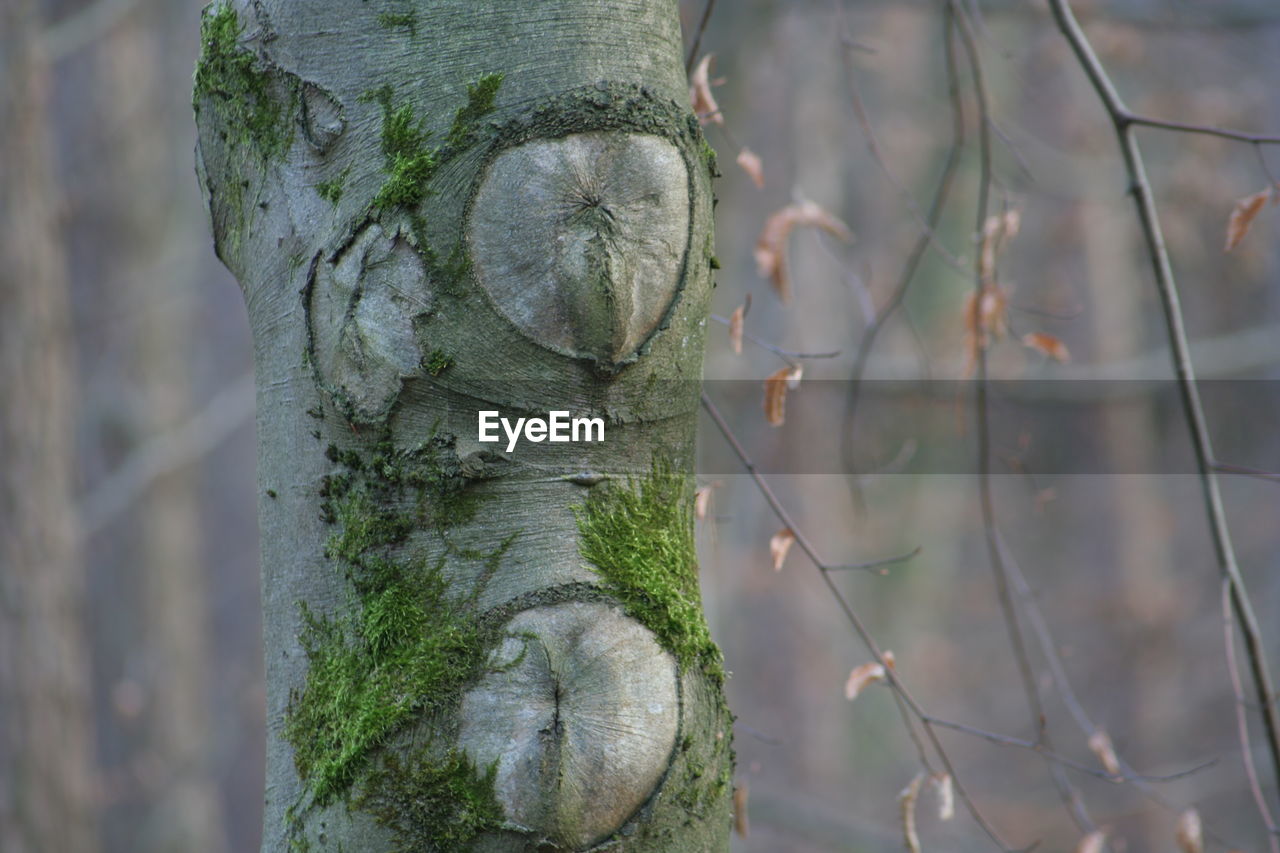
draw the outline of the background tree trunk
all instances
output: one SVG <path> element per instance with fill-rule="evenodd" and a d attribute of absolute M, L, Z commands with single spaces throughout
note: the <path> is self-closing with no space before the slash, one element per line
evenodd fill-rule
<path fill-rule="evenodd" d="M 71 495 L 75 447 L 72 409 L 73 363 L 66 275 L 57 244 L 56 198 L 45 112 L 47 69 L 38 46 L 35 3 L 21 0 L 0 7 L 0 130 L 0 256 L 5 259 L 0 275 L 0 383 L 7 401 L 0 409 L 0 444 L 6 456 L 0 482 L 0 768 L 0 849 L 17 853 L 60 850 L 91 851 L 97 848 L 93 820 L 93 761 L 88 710 L 89 677 L 81 623 L 83 585 Z"/>
<path fill-rule="evenodd" d="M 688 499 L 711 263 L 711 154 L 688 107 L 675 4 L 666 0 L 586 0 L 565 4 L 442 2 L 428 4 L 251 1 L 209 7 L 196 79 L 199 162 L 219 255 L 242 283 L 255 340 L 269 728 L 265 849 L 540 849 L 709 850 L 727 847 L 733 754 L 720 657 L 702 619 Z M 479 443 L 478 411 L 518 418 L 560 410 L 606 422 L 601 443 Z"/>

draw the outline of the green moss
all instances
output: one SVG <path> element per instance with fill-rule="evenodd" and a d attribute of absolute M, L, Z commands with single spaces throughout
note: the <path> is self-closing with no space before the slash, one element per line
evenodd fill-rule
<path fill-rule="evenodd" d="M 475 121 L 493 110 L 495 97 L 502 80 L 502 74 L 485 74 L 468 87 L 468 102 L 457 111 L 446 138 L 444 149 L 431 143 L 425 119 L 416 116 L 410 104 L 394 104 L 392 89 L 388 86 L 366 93 L 362 99 L 378 101 L 383 111 L 381 146 L 385 158 L 384 169 L 388 175 L 371 204 L 377 210 L 416 206 L 430 194 L 429 183 L 442 161 L 470 141 Z M 379 16 L 379 21 L 385 25 L 411 25 L 412 15 L 387 14 Z"/>
<path fill-rule="evenodd" d="M 703 138 L 701 142 L 700 152 L 709 174 L 713 177 L 721 177 L 721 173 L 718 171 L 717 154 L 710 144 Z"/>
<path fill-rule="evenodd" d="M 337 206 L 343 194 L 345 181 L 351 170 L 350 165 L 337 176 L 330 180 L 321 182 L 315 185 L 316 192 L 322 199 L 329 201 L 332 205 Z"/>
<path fill-rule="evenodd" d="M 382 13 L 377 16 L 377 21 L 380 26 L 390 29 L 399 28 L 404 28 L 408 29 L 411 35 L 416 34 L 416 17 L 413 13 L 405 12 L 403 13 Z"/>
<path fill-rule="evenodd" d="M 430 145 L 425 120 L 416 117 L 410 104 L 394 105 L 390 85 L 366 94 L 367 99 L 376 100 L 383 108 L 383 121 L 381 133 L 381 148 L 385 158 L 384 169 L 388 175 L 372 202 L 373 207 L 380 210 L 403 206 L 413 206 L 421 202 L 429 192 L 428 182 L 438 167 L 438 148 Z"/>
<path fill-rule="evenodd" d="M 250 51 L 242 48 L 239 40 L 244 28 L 230 4 L 220 4 L 206 10 L 201 24 L 202 48 L 194 76 L 194 106 L 198 113 L 204 100 L 219 112 L 217 123 L 229 144 L 253 148 L 263 162 L 282 156 L 294 137 L 289 118 L 291 100 L 281 98 L 275 88 L 276 74 Z"/>
<path fill-rule="evenodd" d="M 306 687 L 291 705 L 285 733 L 294 747 L 295 763 L 316 804 L 323 805 L 349 788 L 373 751 L 425 712 L 444 710 L 460 686 L 481 669 L 487 652 L 472 618 L 448 598 L 439 566 L 403 565 L 372 554 L 362 554 L 363 568 L 355 584 L 360 607 L 346 619 L 321 618 L 304 608 L 303 646 L 311 662 Z"/>
<path fill-rule="evenodd" d="M 378 769 L 372 774 L 364 792 L 356 802 L 358 807 L 374 814 L 379 822 L 395 831 L 397 838 L 396 851 L 439 851 L 443 853 L 464 849 L 479 833 L 500 828 L 504 814 L 494 794 L 496 763 L 482 774 L 464 754 L 452 750 L 442 758 L 432 757 L 424 747 L 402 762 L 397 756 L 388 754 Z"/>
<path fill-rule="evenodd" d="M 490 73 L 481 76 L 476 82 L 468 86 L 468 102 L 456 112 L 452 126 L 447 137 L 447 143 L 450 148 L 462 148 L 469 140 L 475 122 L 479 119 L 493 111 L 496 95 L 503 79 L 502 73 Z"/>
<path fill-rule="evenodd" d="M 649 474 L 629 483 L 625 488 L 608 483 L 594 489 L 586 504 L 576 509 L 582 557 L 594 564 L 606 582 L 606 588 L 620 599 L 628 613 L 654 632 L 662 646 L 671 652 L 683 667 L 699 666 L 717 683 L 723 680 L 722 654 L 712 640 L 703 615 L 697 573 L 697 561 L 693 531 L 693 516 L 687 480 L 660 461 Z"/>
<path fill-rule="evenodd" d="M 422 359 L 422 368 L 428 373 L 433 376 L 437 376 L 454 364 L 454 357 L 440 349 L 437 348 Z"/>
<path fill-rule="evenodd" d="M 325 553 L 350 583 L 354 599 L 346 615 L 319 616 L 302 604 L 303 630 L 300 639 L 309 661 L 306 686 L 291 698 L 284 734 L 294 749 L 294 761 L 314 804 L 322 806 L 347 793 L 355 781 L 368 772 L 377 749 L 421 717 L 450 709 L 465 686 L 481 672 L 493 641 L 473 612 L 474 600 L 450 598 L 442 572 L 443 562 L 403 553 L 407 538 L 417 529 L 442 529 L 470 518 L 475 508 L 450 440 L 436 436 L 416 449 L 400 449 L 383 440 L 365 451 L 329 445 L 325 456 L 341 469 L 324 477 L 320 488 L 322 519 L 336 527 L 326 542 Z M 500 553 L 481 555 L 495 566 Z"/>

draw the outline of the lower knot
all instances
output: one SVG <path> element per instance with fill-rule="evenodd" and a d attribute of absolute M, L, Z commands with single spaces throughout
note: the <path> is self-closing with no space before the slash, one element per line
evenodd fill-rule
<path fill-rule="evenodd" d="M 536 607 L 515 615 L 504 628 L 506 637 L 490 659 L 488 671 L 463 700 L 459 744 L 481 768 L 497 762 L 495 792 L 509 820 L 567 851 L 589 848 L 622 827 L 659 785 L 672 757 L 679 720 L 679 689 L 675 660 L 661 648 L 650 631 L 612 605 L 595 602 L 574 602 Z"/>

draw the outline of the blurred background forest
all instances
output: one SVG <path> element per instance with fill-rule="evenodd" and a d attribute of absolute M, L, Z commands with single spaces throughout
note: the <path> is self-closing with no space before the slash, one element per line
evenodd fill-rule
<path fill-rule="evenodd" d="M 750 297 L 744 351 L 735 355 L 727 326 L 711 323 L 706 388 L 805 536 L 831 565 L 920 551 L 881 572 L 829 573 L 929 714 L 1004 737 L 938 730 L 967 793 L 1012 846 L 1070 851 L 1096 827 L 1114 852 L 1175 849 L 1178 814 L 1197 808 L 1211 849 L 1274 850 L 1246 776 L 1223 634 L 1222 585 L 1169 358 L 1164 319 L 1113 128 L 1043 2 L 980 0 L 962 3 L 984 65 L 992 135 L 991 213 L 1016 209 L 1021 227 L 998 254 L 1010 334 L 990 347 L 990 490 L 1005 560 L 1025 574 L 1024 629 L 1033 603 L 1052 634 L 1052 660 L 1030 639 L 1029 664 L 1046 719 L 1042 734 L 1029 710 L 991 569 L 979 491 L 965 299 L 972 291 L 981 162 L 975 92 L 959 54 L 966 133 L 948 203 L 898 313 L 884 324 L 870 351 L 855 424 L 846 403 L 861 341 L 897 287 L 947 157 L 952 130 L 943 3 L 836 0 L 721 0 L 699 40 L 723 121 L 704 128 L 720 159 L 715 315 L 726 319 Z M 54 233 L 8 228 L 6 251 L 47 241 L 34 275 L 9 265 L 0 310 L 12 314 L 15 289 L 36 280 L 53 295 L 44 309 L 66 430 L 41 429 L 45 449 L 63 459 L 74 514 L 56 519 L 53 552 L 79 569 L 44 601 L 84 691 L 60 696 L 84 726 L 47 740 L 87 752 L 86 796 L 98 814 L 91 836 L 103 852 L 256 850 L 261 830 L 264 726 L 251 349 L 241 293 L 214 256 L 192 163 L 191 71 L 198 49 L 200 0 L 4 0 L 0 88 L 6 90 L 0 193 L 26 192 Z M 800 546 L 774 568 L 769 539 L 782 525 L 709 419 L 703 419 L 700 481 L 711 498 L 699 526 L 703 589 L 713 633 L 724 647 L 737 730 L 738 784 L 748 791 L 750 830 L 736 851 L 887 851 L 904 849 L 899 794 L 922 768 L 889 689 L 874 685 L 850 703 L 845 679 L 871 657 Z M 1253 469 L 1280 471 L 1280 279 L 1277 211 L 1263 209 L 1237 249 L 1222 251 L 1234 201 L 1269 187 L 1280 151 L 1212 136 L 1139 129 L 1178 281 L 1219 461 Z M 1263 0 L 1095 0 L 1074 5 L 1123 96 L 1138 114 L 1258 133 L 1280 133 L 1280 9 Z M 1280 658 L 1280 482 L 1235 474 L 1222 479 L 1226 515 L 1271 662 Z M 852 242 L 803 226 L 790 239 L 791 302 L 783 304 L 757 269 L 756 240 L 771 213 L 808 199 L 849 226 Z M 995 850 L 964 810 L 942 823 L 927 787 L 917 817 L 923 850 Z M 22 693 L 0 694 L 0 801 L 21 801 L 21 769 Z M 40 467 L 7 448 L 0 537 L 15 535 Z M 761 379 L 794 363 L 805 367 L 779 427 L 761 409 Z M 0 345 L 7 406 L 22 409 L 23 330 L 7 323 Z M 1247 680 L 1245 708 L 1263 800 L 1276 812 L 1277 781 Z M 26 618 L 14 564 L 4 566 L 0 641 Z M 1107 734 L 1129 772 L 1170 779 L 1117 783 L 1089 726 Z M 21 647 L 0 650 L 0 689 L 21 691 Z M 1044 736 L 1079 769 L 1010 744 Z M 744 145 L 761 158 L 763 187 L 734 162 Z M 681 2 L 687 40 L 698 31 L 704 0 Z M 1050 769 L 1063 773 L 1078 801 L 1067 805 Z M 781 356 L 770 347 L 828 357 Z"/>

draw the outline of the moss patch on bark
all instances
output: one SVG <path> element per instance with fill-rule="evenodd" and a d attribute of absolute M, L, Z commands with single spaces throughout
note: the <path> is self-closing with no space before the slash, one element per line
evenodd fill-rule
<path fill-rule="evenodd" d="M 395 448 L 387 439 L 365 447 L 329 447 L 325 454 L 336 469 L 321 482 L 322 518 L 334 526 L 324 553 L 349 583 L 353 600 L 343 613 L 319 616 L 301 603 L 303 619 L 301 642 L 309 661 L 306 685 L 292 696 L 284 730 L 308 796 L 307 809 L 345 800 L 391 829 L 401 850 L 458 850 L 483 830 L 497 826 L 503 816 L 493 793 L 493 771 L 479 769 L 453 750 L 434 747 L 432 738 L 424 745 L 404 753 L 401 737 L 425 720 L 446 717 L 454 711 L 464 689 L 482 673 L 497 633 L 476 616 L 475 597 L 511 542 L 489 553 L 456 551 L 457 558 L 481 561 L 486 567 L 474 594 L 461 598 L 451 596 L 443 572 L 443 556 L 432 563 L 414 549 L 409 537 L 424 531 L 441 531 L 471 518 L 477 506 L 449 439 L 436 436 L 414 449 Z"/>
<path fill-rule="evenodd" d="M 724 678 L 721 652 L 711 638 L 702 609 L 694 541 L 693 516 L 688 479 L 659 460 L 649 473 L 622 486 L 606 483 L 594 488 L 586 504 L 577 509 L 580 554 L 595 566 L 605 582 L 605 588 L 622 602 L 627 613 L 653 631 L 661 645 L 673 654 L 683 668 L 698 667 L 719 684 Z"/>
<path fill-rule="evenodd" d="M 194 107 L 198 113 L 203 98 L 219 112 L 217 124 L 229 135 L 227 141 L 252 148 L 263 161 L 272 160 L 283 155 L 293 138 L 292 124 L 289 120 L 294 92 L 286 93 L 290 96 L 282 99 L 276 85 L 279 75 L 239 43 L 244 28 L 235 11 L 229 4 L 213 5 L 205 11 L 201 26 L 202 46 L 194 77 Z"/>

